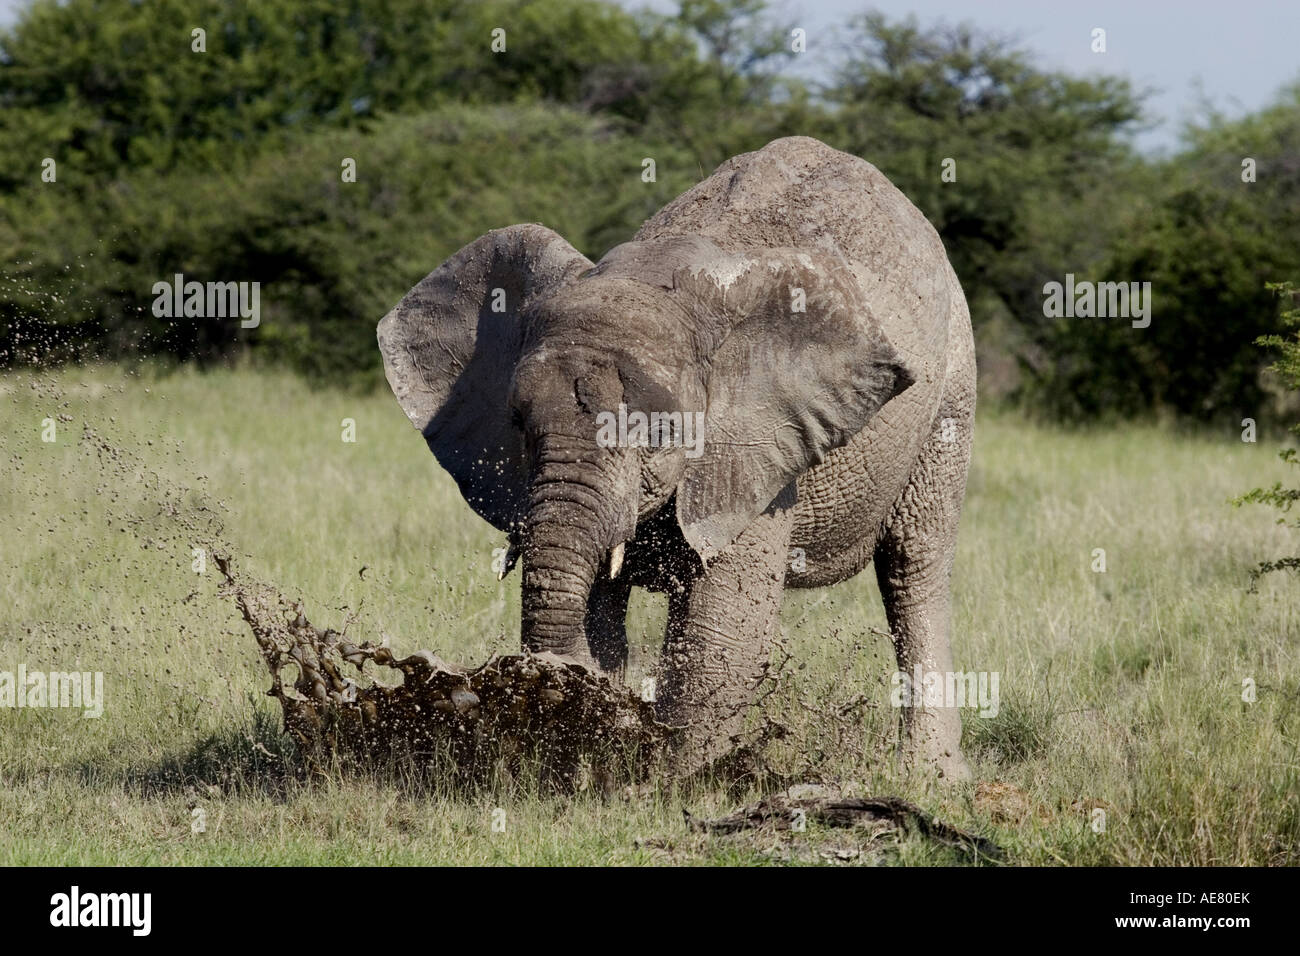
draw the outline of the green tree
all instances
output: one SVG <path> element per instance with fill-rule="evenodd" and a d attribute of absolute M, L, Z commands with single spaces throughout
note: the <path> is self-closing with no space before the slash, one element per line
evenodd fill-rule
<path fill-rule="evenodd" d="M 1282 325 L 1294 331 L 1288 336 L 1273 334 L 1258 337 L 1256 345 L 1277 349 L 1281 354 L 1269 368 L 1276 373 L 1287 388 L 1300 392 L 1300 305 L 1300 290 L 1289 282 L 1269 283 L 1268 289 L 1293 307 L 1282 310 Z M 1233 500 L 1234 505 L 1262 504 L 1278 509 L 1283 515 L 1277 522 L 1300 531 L 1300 518 L 1287 518 L 1293 505 L 1300 500 L 1300 488 L 1285 488 L 1280 481 L 1269 488 L 1256 488 Z M 1261 562 L 1251 570 L 1252 591 L 1256 587 L 1260 578 L 1266 574 L 1280 570 L 1300 571 L 1300 554 Z M 1285 448 L 1278 455 L 1288 465 L 1300 466 L 1300 458 L 1295 448 Z M 1290 427 L 1292 433 L 1300 436 L 1300 422 Z"/>
<path fill-rule="evenodd" d="M 968 283 L 984 287 L 1015 309 L 1021 305 L 1022 270 L 1017 260 L 1027 251 L 1028 224 L 1037 206 L 1049 197 L 1056 203 L 1082 196 L 1132 156 L 1121 136 L 1141 118 L 1139 100 L 1126 81 L 1107 77 L 1084 80 L 1035 68 L 1025 52 L 969 26 L 922 30 L 913 18 L 897 24 L 874 12 L 854 21 L 850 53 L 827 96 L 840 107 L 836 117 L 842 147 L 875 163 L 925 212 L 945 240 L 959 275 Z M 944 179 L 945 160 L 952 160 L 952 177 Z"/>
<path fill-rule="evenodd" d="M 101 180 L 119 168 L 221 167 L 237 156 L 273 149 L 285 136 L 322 127 L 352 127 L 385 113 L 423 111 L 447 102 L 498 103 L 528 98 L 580 105 L 601 76 L 634 63 L 667 71 L 674 60 L 695 59 L 694 51 L 648 41 L 634 15 L 597 0 L 153 0 L 38 0 L 0 40 L 0 191 L 32 180 L 43 156 L 57 159 L 71 181 Z M 505 30 L 506 50 L 495 53 L 489 48 L 496 28 Z M 192 51 L 194 29 L 205 30 L 206 53 Z"/>
<path fill-rule="evenodd" d="M 1122 202 L 1108 202 L 1113 219 L 1109 247 L 1094 270 L 1100 277 L 1150 282 L 1154 301 L 1150 327 L 1132 330 L 1126 324 L 1093 320 L 1043 327 L 1043 351 L 1065 358 L 1035 391 L 1057 414 L 1083 418 L 1162 408 L 1185 418 L 1226 422 L 1265 417 L 1272 411 L 1261 375 L 1264 360 L 1252 342 L 1278 330 L 1276 301 L 1265 285 L 1300 272 L 1300 250 L 1292 239 L 1300 230 L 1300 87 L 1285 90 L 1270 108 L 1231 122 L 1215 115 L 1186 131 L 1183 151 L 1141 173 L 1142 188 L 1129 191 Z"/>
<path fill-rule="evenodd" d="M 692 182 L 710 156 L 680 148 L 682 129 L 701 128 L 719 114 L 731 67 L 707 62 L 689 23 L 634 15 L 600 0 L 152 0 L 38 0 L 0 40 L 0 250 L 7 264 L 0 286 L 0 362 L 157 353 L 208 361 L 247 347 L 321 374 L 370 373 L 376 366 L 372 324 L 389 305 L 437 262 L 486 228 L 542 218 L 592 255 L 625 238 L 662 203 Z M 260 281 L 268 322 L 250 333 L 230 324 L 160 321 L 149 315 L 151 285 L 178 271 L 201 280 Z M 751 148 L 764 140 L 736 113 L 723 125 Z M 640 182 L 641 160 L 649 154 L 658 163 L 658 183 Z M 40 182 L 41 162 L 47 156 L 57 160 L 57 184 Z M 340 183 L 341 158 L 357 160 L 358 182 Z M 681 128 L 669 121 L 679 97 L 690 105 Z M 206 53 L 193 53 L 191 31 L 205 29 Z M 505 51 L 490 49 L 496 28 L 504 29 Z"/>
<path fill-rule="evenodd" d="M 282 360 L 317 378 L 373 378 L 379 367 L 374 324 L 410 287 L 455 250 L 488 230 L 517 222 L 544 221 L 589 255 L 598 256 L 695 179 L 690 157 L 669 144 L 651 144 L 662 165 L 657 183 L 642 183 L 640 160 L 648 144 L 620 132 L 605 120 L 563 107 L 536 104 L 485 108 L 461 105 L 376 121 L 367 133 L 325 128 L 286 147 L 234 162 L 227 170 L 138 171 L 89 196 L 39 189 L 4 204 L 13 215 L 0 220 L 0 257 L 10 265 L 0 289 L 9 320 L 0 329 L 0 361 L 166 354 L 185 360 L 213 361 L 250 346 L 267 359 Z M 155 318 L 152 286 L 178 272 L 196 281 L 255 281 L 261 283 L 261 326 L 244 330 L 237 321 Z M 356 160 L 357 182 L 341 180 L 340 158 Z"/>

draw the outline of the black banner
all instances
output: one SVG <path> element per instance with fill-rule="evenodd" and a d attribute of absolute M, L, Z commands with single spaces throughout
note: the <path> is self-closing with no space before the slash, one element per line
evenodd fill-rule
<path fill-rule="evenodd" d="M 1294 905 L 1298 880 L 1294 870 L 927 868 L 826 868 L 719 872 L 715 869 L 568 870 L 561 875 L 512 870 L 175 868 L 171 869 L 46 868 L 0 870 L 0 911 L 7 943 L 35 937 L 97 936 L 130 944 L 140 941 L 192 942 L 210 935 L 254 939 L 263 931 L 281 936 L 296 924 L 306 936 L 335 945 L 353 938 L 373 943 L 378 927 L 414 917 L 408 931 L 444 917 L 450 926 L 480 919 L 508 934 L 513 921 L 501 916 L 528 907 L 570 910 L 571 918 L 589 919 L 593 908 L 608 914 L 616 893 L 625 922 L 636 923 L 636 911 L 645 905 L 647 919 L 661 920 L 664 904 L 631 893 L 664 891 L 696 913 L 707 898 L 732 925 L 752 919 L 758 901 L 764 900 L 764 926 L 784 914 L 802 928 L 841 925 L 846 917 L 880 929 L 905 927 L 942 936 L 945 945 L 959 945 L 966 930 L 973 946 L 1041 930 L 1056 939 L 1127 938 L 1178 943 L 1197 937 L 1229 945 L 1262 930 L 1277 933 L 1288 919 L 1281 911 Z M 554 891 L 560 879 L 566 884 L 562 902 Z"/>

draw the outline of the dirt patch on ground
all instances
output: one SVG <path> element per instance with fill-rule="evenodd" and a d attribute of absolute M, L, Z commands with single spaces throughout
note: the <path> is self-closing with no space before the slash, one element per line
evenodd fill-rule
<path fill-rule="evenodd" d="M 642 839 L 636 847 L 660 862 L 687 862 L 713 843 L 750 851 L 776 863 L 874 864 L 883 861 L 909 835 L 951 851 L 968 863 L 1005 862 L 1006 852 L 993 841 L 929 815 L 919 806 L 896 796 L 859 796 L 855 785 L 798 784 L 749 804 L 725 816 L 709 819 L 683 811 L 688 834 L 686 840 Z"/>

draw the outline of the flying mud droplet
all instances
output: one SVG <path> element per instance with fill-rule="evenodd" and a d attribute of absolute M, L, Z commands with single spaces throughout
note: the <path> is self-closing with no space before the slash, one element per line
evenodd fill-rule
<path fill-rule="evenodd" d="M 154 560 L 134 570 L 149 575 L 183 574 L 185 581 L 175 600 L 187 622 L 214 611 L 208 596 L 232 600 L 251 630 L 272 679 L 269 694 L 280 702 L 286 732 L 294 739 L 304 764 L 314 772 L 426 764 L 436 779 L 480 784 L 502 777 L 531 777 L 563 791 L 593 785 L 606 788 L 680 776 L 673 751 L 684 730 L 657 722 L 653 702 L 582 667 L 547 655 L 513 654 L 492 657 L 476 668 L 452 664 L 425 650 L 398 658 L 382 630 L 379 643 L 358 640 L 344 631 L 312 626 L 302 605 L 285 598 L 280 590 L 233 566 L 232 555 L 250 558 L 230 540 L 224 523 L 230 507 L 207 490 L 206 477 L 187 464 L 195 482 L 177 481 L 145 442 L 109 436 L 121 428 L 114 417 L 82 423 L 78 444 L 84 464 L 97 471 L 107 527 L 134 539 Z M 784 651 L 764 670 L 757 725 L 731 741 L 723 756 L 698 772 L 702 778 L 734 781 L 736 788 L 777 778 L 765 752 L 770 744 L 787 736 L 787 728 L 764 710 L 776 693 L 801 695 L 800 708 L 823 715 L 840 749 L 854 745 L 858 715 L 799 694 L 801 687 L 790 684 L 792 654 Z M 165 555 L 188 554 L 200 548 L 220 572 L 218 594 L 192 586 L 189 560 L 177 564 Z M 34 380 L 31 387 L 56 408 L 65 399 L 57 383 Z M 795 761 L 808 762 L 816 747 L 785 746 Z M 212 703 L 192 690 L 171 683 L 176 693 Z M 153 608 L 159 623 L 140 626 L 157 630 L 169 626 L 165 615 Z M 225 664 L 213 660 L 217 677 Z"/>

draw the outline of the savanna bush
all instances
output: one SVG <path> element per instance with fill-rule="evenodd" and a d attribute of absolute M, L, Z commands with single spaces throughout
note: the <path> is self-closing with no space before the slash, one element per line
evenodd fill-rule
<path fill-rule="evenodd" d="M 532 105 L 486 108 L 454 107 L 378 121 L 365 137 L 345 130 L 322 130 L 278 151 L 259 155 L 220 171 L 126 174 L 86 197 L 41 190 L 4 204 L 9 214 L 0 224 L 0 256 L 14 264 L 0 293 L 0 308 L 11 313 L 3 346 L 9 353 L 34 354 L 53 349 L 69 354 L 77 342 L 101 355 L 155 353 L 202 361 L 222 358 L 247 345 L 312 375 L 339 381 L 372 378 L 380 367 L 373 333 L 376 321 L 415 283 L 455 250 L 488 230 L 518 222 L 543 221 L 587 254 L 598 256 L 694 179 L 692 164 L 672 148 L 629 138 L 610 121 L 556 106 Z M 260 282 L 262 319 L 258 328 L 242 329 L 238 320 L 154 318 L 152 286 L 180 272 L 188 279 Z M 657 160 L 657 182 L 643 182 L 641 160 L 648 153 Z M 343 160 L 355 161 L 356 182 L 343 182 Z"/>
<path fill-rule="evenodd" d="M 1287 388 L 1300 391 L 1300 290 L 1292 282 L 1270 283 L 1269 288 L 1291 307 L 1282 309 L 1282 324 L 1292 331 L 1287 336 L 1272 334 L 1259 337 L 1255 344 L 1279 350 L 1280 355 L 1270 369 L 1277 374 Z M 1300 518 L 1288 518 L 1292 507 L 1300 498 L 1300 487 L 1284 487 L 1280 480 L 1268 488 L 1256 488 L 1233 500 L 1238 506 L 1249 503 L 1262 504 L 1278 509 L 1282 514 L 1278 522 L 1300 531 Z M 1300 554 L 1262 561 L 1251 572 L 1252 584 L 1256 584 L 1263 575 L 1279 570 L 1300 571 Z M 1289 465 L 1300 466 L 1297 449 L 1290 447 L 1279 452 L 1279 457 Z M 1290 428 L 1293 434 L 1300 435 L 1300 422 Z"/>

